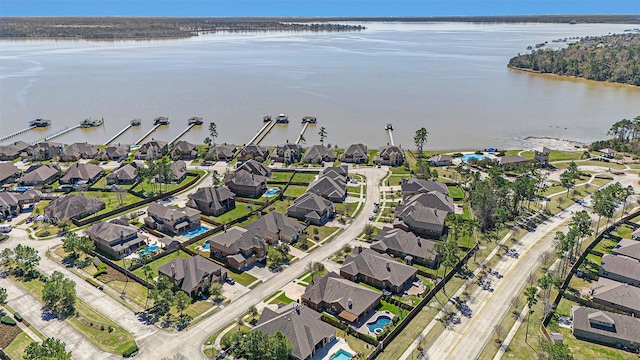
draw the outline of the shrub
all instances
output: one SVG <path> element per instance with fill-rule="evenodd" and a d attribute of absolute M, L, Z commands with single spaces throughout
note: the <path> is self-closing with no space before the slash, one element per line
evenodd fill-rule
<path fill-rule="evenodd" d="M 90 278 L 86 278 L 87 283 L 88 282 L 95 287 L 99 287 L 99 283 L 94 280 L 95 279 Z"/>
<path fill-rule="evenodd" d="M 14 326 L 16 325 L 16 321 L 10 317 L 8 316 L 3 316 L 0 318 L 0 322 L 3 324 Z"/>
<path fill-rule="evenodd" d="M 96 278 L 101 275 L 106 274 L 107 274 L 107 270 L 105 269 L 100 270 L 96 271 L 93 275 L 94 278 Z"/>
<path fill-rule="evenodd" d="M 23 317 L 18 313 L 17 312 L 15 313 L 14 314 L 15 321 L 16 319 L 18 322 L 22 322 L 23 321 Z"/>
<path fill-rule="evenodd" d="M 96 266 L 97 270 L 106 270 L 107 268 L 105 263 L 100 263 Z"/>
<path fill-rule="evenodd" d="M 134 344 L 124 351 L 122 355 L 127 358 L 130 357 L 134 356 L 138 353 L 139 349 L 137 345 Z"/>

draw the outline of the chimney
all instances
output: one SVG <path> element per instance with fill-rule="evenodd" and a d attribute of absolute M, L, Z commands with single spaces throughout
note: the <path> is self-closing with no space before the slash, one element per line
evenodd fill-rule
<path fill-rule="evenodd" d="M 352 298 L 348 298 L 347 303 L 348 301 L 348 308 L 351 309 L 352 307 Z"/>
<path fill-rule="evenodd" d="M 124 232 L 121 228 L 120 233 L 120 237 L 121 239 L 124 238 Z"/>
<path fill-rule="evenodd" d="M 418 236 L 417 243 L 420 248 L 421 246 L 421 241 L 419 237 Z"/>
<path fill-rule="evenodd" d="M 386 263 L 386 267 L 387 271 L 391 271 L 390 264 L 388 260 Z"/>

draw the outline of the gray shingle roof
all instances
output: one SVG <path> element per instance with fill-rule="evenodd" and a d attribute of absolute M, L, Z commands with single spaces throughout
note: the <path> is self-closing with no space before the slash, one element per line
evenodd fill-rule
<path fill-rule="evenodd" d="M 159 218 L 166 220 L 170 220 L 173 214 L 173 219 L 179 219 L 183 217 L 189 217 L 200 213 L 200 211 L 188 207 L 178 208 L 174 208 L 170 206 L 165 206 L 154 202 L 149 206 L 147 211 L 149 216 L 156 216 Z"/>
<path fill-rule="evenodd" d="M 178 287 L 189 294 L 196 289 L 199 283 L 207 276 L 213 275 L 218 276 L 218 274 L 226 273 L 226 270 L 217 264 L 199 255 L 198 255 L 187 258 L 179 258 L 158 268 L 158 273 L 166 275 L 178 281 Z"/>
<path fill-rule="evenodd" d="M 126 164 L 122 166 L 105 176 L 109 179 L 116 178 L 120 180 L 132 180 L 136 179 L 136 169 L 138 168 L 130 163 L 131 164 Z"/>
<path fill-rule="evenodd" d="M 626 239 L 622 239 L 612 251 L 615 254 L 624 255 L 633 259 L 640 260 L 640 241 L 636 240 Z"/>
<path fill-rule="evenodd" d="M 640 261 L 624 256 L 610 254 L 606 254 L 602 256 L 601 265 L 601 270 L 609 273 L 616 274 L 626 277 L 631 279 L 640 280 Z"/>
<path fill-rule="evenodd" d="M 430 240 L 420 238 L 412 233 L 396 228 L 391 228 L 385 227 L 375 236 L 374 241 L 370 248 L 377 251 L 386 253 L 388 249 L 416 257 L 434 260 L 435 258 L 435 242 Z"/>
<path fill-rule="evenodd" d="M 498 161 L 499 165 L 513 164 L 518 163 L 525 163 L 529 161 L 529 160 L 521 156 L 517 155 L 512 155 L 514 156 L 504 156 L 500 157 Z"/>
<path fill-rule="evenodd" d="M 396 209 L 400 213 L 402 208 L 406 207 L 415 206 L 421 206 L 430 208 L 434 208 L 440 210 L 445 211 L 449 213 L 454 213 L 454 204 L 453 199 L 449 197 L 449 196 L 437 191 L 432 191 L 424 193 L 419 193 L 409 196 L 404 199 L 404 204 L 401 209 Z"/>
<path fill-rule="evenodd" d="M 269 177 L 271 174 L 271 169 L 263 164 L 257 161 L 251 159 L 244 162 L 239 166 L 238 166 L 237 170 L 244 170 L 252 174 L 261 176 L 265 177 Z"/>
<path fill-rule="evenodd" d="M 224 202 L 230 199 L 234 199 L 235 195 L 228 187 L 224 186 L 218 188 L 210 187 L 200 187 L 196 192 L 191 194 L 188 196 L 190 200 L 187 202 L 187 206 L 198 209 L 204 212 L 209 213 L 214 212 L 223 208 L 221 202 Z"/>
<path fill-rule="evenodd" d="M 360 274 L 364 275 L 368 277 L 382 281 L 387 281 L 394 286 L 400 287 L 408 280 L 416 274 L 417 270 L 412 267 L 395 261 L 388 255 L 379 253 L 369 249 L 364 249 L 361 253 L 355 256 L 351 255 L 347 256 L 344 262 L 344 266 L 339 269 L 352 276 L 356 276 Z"/>
<path fill-rule="evenodd" d="M 236 150 L 236 149 L 235 145 L 227 144 L 217 144 L 209 149 L 207 152 L 209 154 L 213 154 L 217 156 L 219 158 L 231 158 L 234 154 Z"/>
<path fill-rule="evenodd" d="M 54 175 L 59 173 L 60 170 L 56 167 L 52 165 L 34 165 L 27 169 L 23 176 L 18 181 L 28 183 L 36 182 L 40 182 L 44 181 Z"/>
<path fill-rule="evenodd" d="M 368 157 L 367 146 L 363 144 L 359 143 L 357 144 L 353 144 L 349 145 L 341 157 L 358 155 L 361 156 Z"/>
<path fill-rule="evenodd" d="M 295 199 L 290 208 L 303 209 L 307 211 L 316 211 L 321 213 L 327 210 L 332 204 L 330 201 L 323 198 L 313 193 L 308 192 Z"/>
<path fill-rule="evenodd" d="M 96 146 L 86 143 L 74 143 L 65 149 L 61 155 L 61 157 L 66 158 L 73 158 L 77 159 L 84 158 L 89 159 L 94 157 L 99 152 Z"/>
<path fill-rule="evenodd" d="M 640 342 L 640 319 L 633 317 L 595 309 L 579 306 L 572 306 L 573 328 L 594 334 L 603 335 L 607 337 L 612 337 L 638 343 Z M 592 322 L 614 324 L 614 331 L 606 330 L 599 326 L 593 327 Z"/>
<path fill-rule="evenodd" d="M 49 218 L 58 220 L 65 219 L 72 219 L 84 213 L 94 213 L 104 208 L 106 203 L 96 198 L 82 196 L 74 194 L 67 195 L 62 196 L 50 202 L 44 210 L 44 215 Z"/>
<path fill-rule="evenodd" d="M 225 232 L 216 235 L 209 239 L 209 242 L 218 244 L 228 249 L 227 253 L 237 253 L 241 251 L 249 251 L 257 247 L 266 247 L 266 243 L 259 229 L 251 229 L 249 230 L 235 226 Z"/>
<path fill-rule="evenodd" d="M 88 163 L 84 164 L 76 163 L 68 168 L 65 174 L 60 180 L 63 182 L 68 182 L 74 179 L 78 179 L 87 181 L 94 178 L 104 170 L 100 166 Z"/>
<path fill-rule="evenodd" d="M 128 156 L 130 150 L 128 146 L 109 146 L 103 150 L 107 157 L 111 159 L 115 159 Z"/>
<path fill-rule="evenodd" d="M 449 155 L 443 154 L 439 154 L 441 155 L 436 155 L 429 158 L 429 161 L 434 163 L 438 163 L 442 162 L 451 161 L 453 160 L 453 157 Z"/>
<path fill-rule="evenodd" d="M 344 199 L 346 196 L 346 182 L 336 181 L 329 176 L 325 176 L 323 175 L 308 185 L 307 192 L 311 192 L 328 199 Z"/>
<path fill-rule="evenodd" d="M 18 174 L 19 170 L 16 166 L 11 163 L 0 163 L 0 183 L 1 183 L 14 176 Z"/>
<path fill-rule="evenodd" d="M 225 175 L 224 181 L 226 185 L 244 186 L 253 187 L 258 187 L 267 181 L 267 177 L 253 174 L 243 169 L 237 171 L 232 174 Z"/>
<path fill-rule="evenodd" d="M 174 180 L 179 179 L 186 175 L 187 171 L 186 163 L 182 160 L 176 160 L 178 161 L 173 161 L 170 166 L 170 168 L 173 174 L 174 178 Z"/>
<path fill-rule="evenodd" d="M 449 193 L 447 186 L 443 183 L 435 181 L 416 179 L 418 178 L 412 178 L 408 179 L 403 179 L 401 185 L 401 190 L 404 196 L 406 192 L 411 193 L 437 191 L 442 193 L 448 195 Z"/>
<path fill-rule="evenodd" d="M 260 230 L 260 232 L 268 237 L 273 238 L 278 234 L 291 238 L 295 236 L 305 229 L 306 227 L 294 219 L 280 213 L 272 212 L 253 221 L 245 226 L 246 229 L 251 229 L 255 228 Z"/>
<path fill-rule="evenodd" d="M 133 226 L 120 224 L 121 223 L 107 222 L 102 222 L 93 225 L 89 228 L 88 233 L 93 238 L 97 238 L 101 239 L 106 242 L 113 243 L 124 237 L 125 238 L 133 234 L 139 232 L 137 228 Z"/>
<path fill-rule="evenodd" d="M 330 161 L 335 161 L 337 157 L 333 151 L 323 145 L 314 145 L 306 151 L 303 157 L 304 160 L 311 162 L 319 162 L 323 161 L 326 156 Z"/>
<path fill-rule="evenodd" d="M 638 311 L 640 311 L 640 288 L 616 281 L 603 277 L 599 277 L 597 284 L 593 285 L 592 290 L 594 299 L 597 299 L 611 303 L 620 305 L 624 307 Z"/>

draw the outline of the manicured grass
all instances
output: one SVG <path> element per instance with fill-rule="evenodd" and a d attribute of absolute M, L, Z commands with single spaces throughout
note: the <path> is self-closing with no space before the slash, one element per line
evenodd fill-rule
<path fill-rule="evenodd" d="M 578 166 L 596 166 L 613 169 L 620 170 L 624 170 L 625 168 L 624 166 L 613 162 L 598 161 L 592 160 L 585 161 L 575 161 Z M 567 168 L 570 164 L 570 162 L 563 162 L 559 163 L 552 164 L 559 169 L 563 169 Z"/>
<path fill-rule="evenodd" d="M 280 213 L 286 214 L 288 207 L 289 207 L 293 204 L 293 200 L 279 200 L 275 202 L 268 208 L 270 212 L 273 207 L 273 211 Z"/>
<path fill-rule="evenodd" d="M 133 280 L 129 280 L 128 283 L 125 281 L 111 281 L 105 284 L 120 293 L 124 290 L 126 291 L 126 297 L 134 302 L 138 305 L 143 308 L 145 307 L 145 303 L 147 299 L 147 294 L 149 291 L 147 288 Z M 153 305 L 153 300 L 149 298 L 148 307 L 150 307 Z M 144 279 L 144 275 L 142 278 Z"/>
<path fill-rule="evenodd" d="M 363 354 L 362 358 L 366 358 L 373 350 L 375 348 L 371 345 L 351 335 L 347 335 L 344 331 L 337 329 L 336 332 L 336 336 L 345 339 L 350 348 L 355 351 Z"/>
<path fill-rule="evenodd" d="M 184 185 L 193 180 L 194 176 L 187 175 L 182 182 L 175 184 L 176 183 L 166 184 L 159 184 L 161 183 L 156 184 L 146 181 L 137 185 L 133 190 L 137 192 L 141 192 L 148 196 L 152 194 L 171 191 Z"/>
<path fill-rule="evenodd" d="M 586 259 L 592 262 L 597 265 L 600 265 L 602 260 L 602 257 L 594 254 L 593 253 L 589 253 L 588 255 L 587 253 Z"/>
<path fill-rule="evenodd" d="M 26 333 L 22 332 L 3 350 L 8 354 L 10 359 L 24 359 L 24 352 L 27 347 L 33 341 Z"/>
<path fill-rule="evenodd" d="M 338 229 L 337 227 L 325 226 L 321 226 L 311 225 L 306 228 L 311 240 L 316 241 L 321 241 Z M 314 237 L 316 235 L 315 230 L 316 228 L 318 231 L 317 235 L 319 239 L 320 240 L 315 240 Z"/>
<path fill-rule="evenodd" d="M 217 217 L 212 217 L 213 220 L 221 224 L 224 224 L 241 217 L 248 214 L 252 211 L 260 207 L 256 205 L 251 205 L 244 203 L 237 202 L 235 208 Z"/>
<path fill-rule="evenodd" d="M 102 210 L 96 213 L 97 215 L 105 213 L 127 205 L 133 204 L 142 200 L 142 199 L 138 197 L 126 192 L 122 192 L 92 191 L 87 191 L 82 194 L 86 197 L 93 197 L 105 202 L 105 209 Z M 120 199 L 121 196 L 122 202 Z"/>
<path fill-rule="evenodd" d="M 549 161 L 552 162 L 556 161 L 573 160 L 580 160 L 584 152 L 582 151 L 563 151 L 553 150 L 549 155 Z"/>
<path fill-rule="evenodd" d="M 394 167 L 389 167 L 390 170 L 392 174 L 397 175 L 409 175 L 410 173 L 410 171 L 406 169 L 404 165 L 400 165 L 402 166 Z"/>
<path fill-rule="evenodd" d="M 169 263 L 178 258 L 187 258 L 191 256 L 182 251 L 178 250 L 168 255 L 154 261 L 148 264 L 152 269 L 152 274 L 153 272 L 152 278 L 156 278 L 158 275 L 158 268 L 164 265 Z M 133 273 L 140 277 L 144 279 L 145 277 L 143 269 L 145 267 L 141 267 L 133 271 Z"/>
<path fill-rule="evenodd" d="M 293 172 L 272 172 L 271 180 L 276 181 L 283 182 L 285 182 L 289 181 L 289 180 L 293 174 Z"/>
<path fill-rule="evenodd" d="M 247 272 L 236 272 L 233 270 L 228 270 L 227 276 L 232 278 L 238 283 L 244 286 L 247 286 L 251 284 L 257 280 L 258 279 Z"/>
<path fill-rule="evenodd" d="M 464 198 L 464 196 L 463 192 L 460 188 L 453 186 L 447 186 L 449 191 L 449 196 L 455 200 L 460 200 Z"/>
<path fill-rule="evenodd" d="M 608 239 L 604 238 L 594 247 L 594 251 L 596 251 L 600 252 L 604 254 L 609 254 L 611 253 L 613 248 L 618 244 L 617 242 L 611 239 Z"/>
<path fill-rule="evenodd" d="M 183 314 L 188 315 L 192 318 L 194 318 L 202 314 L 213 307 L 213 303 L 206 301 L 195 301 L 184 310 Z M 179 310 L 178 312 L 176 308 L 172 308 L 172 313 L 179 315 Z"/>
<path fill-rule="evenodd" d="M 287 297 L 285 293 L 284 292 L 275 298 L 270 301 L 270 304 L 276 304 L 280 303 L 289 304 L 293 302 L 293 300 Z"/>
<path fill-rule="evenodd" d="M 221 340 L 221 344 L 224 344 L 225 340 L 230 341 L 235 333 L 239 332 L 243 334 L 248 332 L 252 330 L 251 329 L 250 327 L 244 324 L 243 325 L 239 325 L 236 323 L 230 331 L 224 334 Z"/>
<path fill-rule="evenodd" d="M 357 203 L 348 203 L 344 202 L 346 203 L 336 203 L 335 206 L 336 213 L 341 215 L 348 216 L 352 216 L 354 212 L 357 207 Z"/>
<path fill-rule="evenodd" d="M 635 228 L 626 224 L 623 224 L 623 225 L 616 228 L 612 233 L 614 235 L 621 236 L 619 237 L 630 239 L 632 234 L 635 229 Z"/>
<path fill-rule="evenodd" d="M 296 198 L 300 196 L 306 192 L 307 186 L 297 185 L 292 185 L 288 186 L 284 193 L 285 196 L 288 196 Z"/>
<path fill-rule="evenodd" d="M 293 177 L 292 182 L 294 182 L 311 183 L 318 175 L 319 174 L 311 173 L 301 172 L 297 172 Z"/>

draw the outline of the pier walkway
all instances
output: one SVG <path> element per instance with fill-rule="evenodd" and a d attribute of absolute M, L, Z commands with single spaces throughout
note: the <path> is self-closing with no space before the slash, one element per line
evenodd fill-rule
<path fill-rule="evenodd" d="M 177 141 L 189 131 L 197 124 L 191 124 L 189 125 L 168 144 L 171 145 L 172 145 Z"/>
<path fill-rule="evenodd" d="M 277 121 L 276 120 L 272 120 L 267 126 L 259 135 L 256 139 L 255 137 L 254 143 L 255 145 L 259 145 L 270 132 L 277 123 Z"/>
<path fill-rule="evenodd" d="M 66 127 L 45 137 L 30 143 L 32 145 L 34 145 L 45 141 L 49 141 L 68 133 L 81 127 L 81 125 L 79 124 L 71 127 Z"/>
<path fill-rule="evenodd" d="M 301 131 L 295 142 L 296 145 L 300 145 L 301 139 L 302 141 L 303 136 L 307 129 L 309 125 L 309 124 L 307 121 L 303 126 Z"/>
<path fill-rule="evenodd" d="M 247 144 L 248 145 L 258 144 L 256 142 L 256 141 L 266 130 L 266 129 L 274 126 L 276 121 L 275 120 L 271 120 L 271 121 L 265 123 L 261 129 L 255 134 Z"/>
<path fill-rule="evenodd" d="M 388 133 L 389 141 L 390 145 L 396 145 L 394 144 L 393 133 L 393 128 L 387 128 L 386 130 Z"/>
<path fill-rule="evenodd" d="M 133 124 L 129 124 L 119 132 L 116 134 L 111 138 L 104 143 L 104 146 L 108 146 L 110 144 L 123 134 L 133 126 L 134 126 Z"/>
<path fill-rule="evenodd" d="M 2 142 L 17 136 L 25 133 L 37 127 L 35 126 L 31 126 L 29 127 L 14 133 L 0 138 L 0 142 Z"/>
<path fill-rule="evenodd" d="M 134 145 L 138 145 L 144 141 L 147 138 L 161 126 L 163 126 L 163 124 L 158 124 L 156 125 L 155 125 L 146 133 L 134 143 Z"/>

